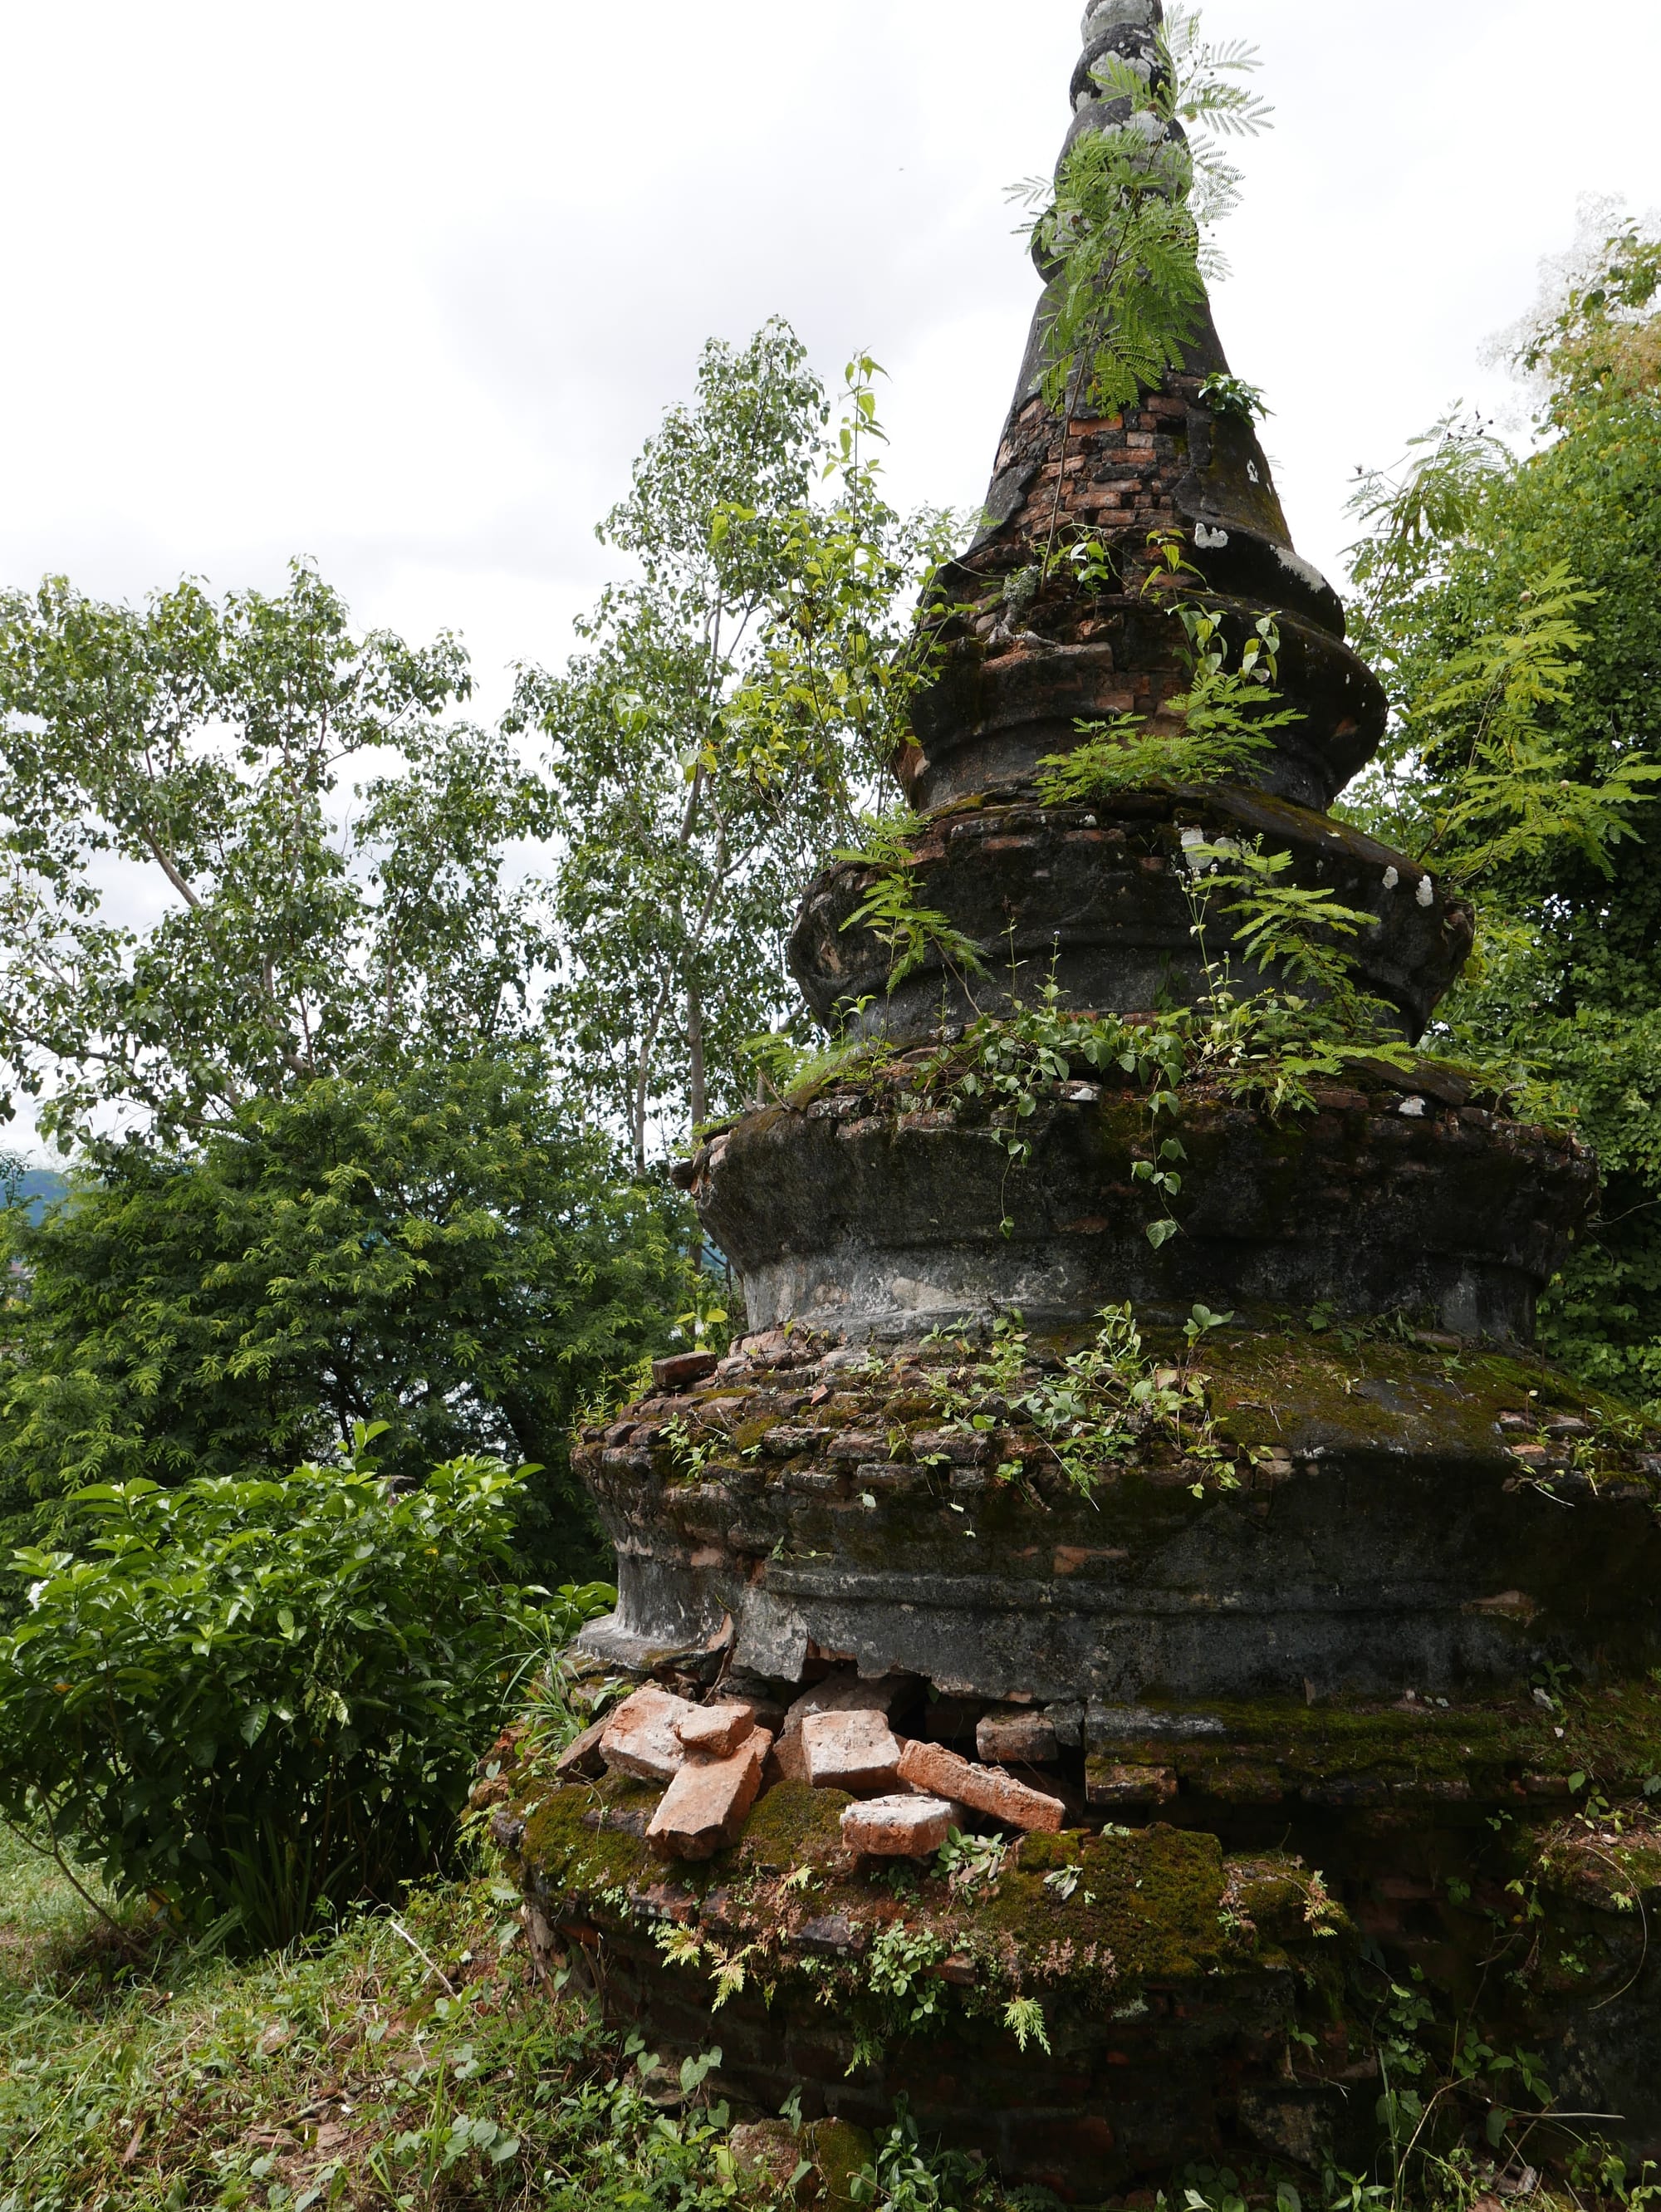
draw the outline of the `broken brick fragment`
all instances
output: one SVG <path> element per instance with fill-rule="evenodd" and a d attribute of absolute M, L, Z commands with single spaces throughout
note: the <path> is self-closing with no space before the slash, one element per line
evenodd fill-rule
<path fill-rule="evenodd" d="M 597 1779 L 606 1771 L 603 1742 L 611 1717 L 607 1716 L 581 1732 L 561 1753 L 555 1762 L 555 1772 L 562 1782 L 578 1778 Z"/>
<path fill-rule="evenodd" d="M 1114 1809 L 1145 1808 L 1166 1804 L 1178 1794 L 1179 1779 L 1175 1771 L 1167 1767 L 1120 1764 L 1100 1759 L 1091 1759 L 1087 1764 L 1087 1799 L 1091 1807 Z"/>
<path fill-rule="evenodd" d="M 863 1856 L 929 1860 L 943 1846 L 960 1818 L 958 1808 L 947 1800 L 924 1796 L 887 1796 L 848 1806 L 840 1817 L 841 1838 L 850 1850 Z"/>
<path fill-rule="evenodd" d="M 1064 1802 L 1025 1785 L 999 1770 L 979 1766 L 937 1745 L 914 1741 L 906 1744 L 899 1765 L 900 1778 L 918 1790 L 956 1802 L 1010 1826 L 1027 1831 L 1060 1832 L 1066 1815 Z"/>
<path fill-rule="evenodd" d="M 1034 1712 L 988 1715 L 979 1723 L 975 1743 L 981 1761 L 994 1765 L 1055 1765 L 1059 1758 L 1059 1747 L 1055 1727 L 1046 1714 Z"/>
<path fill-rule="evenodd" d="M 689 1701 L 651 1686 L 634 1692 L 609 1717 L 601 1736 L 601 1748 L 607 1768 L 647 1782 L 669 1783 L 679 1771 L 687 1754 L 676 1733 L 676 1723 L 700 1710 Z"/>
<path fill-rule="evenodd" d="M 761 1789 L 763 1769 L 772 1740 L 766 1731 L 755 1729 L 731 1755 L 720 1759 L 688 1758 L 676 1775 L 646 1831 L 647 1844 L 658 1856 L 696 1863 L 706 1861 L 737 1840 Z"/>
<path fill-rule="evenodd" d="M 894 1675 L 867 1681 L 852 1674 L 833 1674 L 795 1699 L 787 1711 L 776 1748 L 776 1763 L 782 1778 L 805 1782 L 809 1778 L 801 1732 L 807 1719 L 814 1715 L 838 1711 L 872 1711 L 889 1719 L 910 1686 L 909 1678 Z"/>
<path fill-rule="evenodd" d="M 675 1733 L 686 1751 L 710 1757 L 722 1758 L 730 1755 L 756 1728 L 755 1707 L 746 1702 L 731 1701 L 697 1709 L 675 1724 Z"/>
<path fill-rule="evenodd" d="M 652 1370 L 655 1386 L 663 1391 L 679 1392 L 714 1375 L 719 1363 L 718 1355 L 712 1352 L 688 1352 L 654 1361 Z"/>
<path fill-rule="evenodd" d="M 854 1796 L 872 1796 L 894 1790 L 900 1779 L 900 1744 L 880 1711 L 859 1710 L 809 1715 L 802 1724 L 801 1746 L 808 1779 L 814 1787 L 840 1789 Z"/>

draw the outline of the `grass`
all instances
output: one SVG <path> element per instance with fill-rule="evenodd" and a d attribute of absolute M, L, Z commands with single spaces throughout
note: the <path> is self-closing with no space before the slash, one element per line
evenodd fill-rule
<path fill-rule="evenodd" d="M 516 1893 L 488 1877 L 427 1886 L 391 1912 L 356 1917 L 327 1941 L 247 1961 L 172 1942 L 88 1885 L 94 1902 L 0 1829 L 0 2212 L 306 2212 L 332 2206 L 367 2212 L 718 2212 L 785 2205 L 780 2187 L 735 2166 L 725 2107 L 706 2100 L 696 2061 L 674 2071 L 602 2029 L 585 1999 L 533 1984 L 520 1940 Z M 1021 2201 L 896 2131 L 870 2170 L 861 2212 L 1009 2212 Z M 1156 2202 L 1202 2212 L 1271 2212 L 1277 2192 L 1193 2170 Z M 1587 2212 L 1597 2201 L 1639 2209 L 1658 2192 L 1615 2188 L 1540 2193 L 1506 2212 Z M 1343 2212 L 1406 2212 L 1409 2192 L 1352 2184 L 1333 2195 Z M 1437 2193 L 1439 2212 L 1471 2207 L 1476 2185 Z"/>
<path fill-rule="evenodd" d="M 414 1893 L 397 1914 L 357 1917 L 328 1942 L 247 1963 L 162 1941 L 135 1915 L 117 1916 L 126 1933 L 100 1919 L 56 1870 L 0 1832 L 0 2212 L 186 2212 L 186 2208 L 397 2208 L 524 2207 L 710 2212 L 739 2195 L 719 2106 L 706 2109 L 664 2069 L 643 2073 L 641 2054 L 605 2036 L 577 1998 L 533 1988 L 521 1954 L 514 1894 L 487 1878 Z"/>

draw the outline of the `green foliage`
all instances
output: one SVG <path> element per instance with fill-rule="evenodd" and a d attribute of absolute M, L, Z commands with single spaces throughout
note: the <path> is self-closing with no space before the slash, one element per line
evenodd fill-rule
<path fill-rule="evenodd" d="M 117 1954 L 89 1929 L 90 1913 L 60 1880 L 43 1886 L 0 1834 L 0 1914 L 14 1940 L 0 1951 L 0 2207 L 6 2212 L 161 2212 L 164 2207 L 211 2205 L 229 2212 L 323 2212 L 323 2207 L 552 2207 L 552 2212 L 711 2212 L 746 2200 L 722 2108 L 707 2087 L 711 2053 L 682 2068 L 606 2034 L 575 1991 L 538 1985 L 525 1962 L 515 1893 L 488 1879 L 416 1890 L 394 1915 L 351 1916 L 330 1941 L 251 1962 L 153 1939 L 106 1976 Z"/>
<path fill-rule="evenodd" d="M 579 629 L 586 647 L 561 675 L 524 671 L 510 727 L 539 732 L 550 751 L 551 830 L 562 855 L 551 912 L 567 960 L 552 1007 L 570 1080 L 597 1113 L 625 1131 L 638 1169 L 644 1169 L 662 1123 L 676 1137 L 741 1103 L 744 1039 L 780 1022 L 802 1026 L 779 950 L 782 929 L 826 848 L 850 835 L 905 736 L 908 700 L 928 660 L 913 647 L 911 603 L 945 543 L 941 517 L 900 517 L 881 495 L 874 362 L 852 362 L 840 422 L 792 331 L 774 321 L 739 353 L 712 342 L 700 365 L 696 404 L 672 410 L 635 465 L 633 489 L 600 533 L 633 562 L 634 579 L 611 586 Z"/>
<path fill-rule="evenodd" d="M 1215 414 L 1251 423 L 1265 417 L 1270 413 L 1261 389 L 1226 372 L 1216 372 L 1204 379 L 1200 386 L 1199 398 Z"/>
<path fill-rule="evenodd" d="M 1661 382 L 1661 330 L 1654 310 L 1661 286 L 1661 238 L 1647 235 L 1634 219 L 1619 219 L 1613 204 L 1593 203 L 1583 210 L 1583 228 L 1590 218 L 1591 250 L 1571 259 L 1559 295 L 1520 332 L 1513 362 L 1519 372 L 1543 383 L 1549 421 L 1559 428 L 1573 428 L 1587 410 L 1613 402 L 1653 395 Z M 1615 227 L 1597 233 L 1598 217 Z"/>
<path fill-rule="evenodd" d="M 981 1018 L 971 1024 L 961 1045 L 945 1047 L 910 1079 L 919 1098 L 947 1091 L 955 1100 L 990 1107 L 994 1136 L 1007 1154 L 1012 1169 L 1029 1163 L 1033 1148 L 1022 1126 L 1035 1115 L 1041 1091 L 1066 1079 L 1076 1058 L 1098 1070 L 1118 1069 L 1143 1089 L 1154 1158 L 1138 1163 L 1137 1178 L 1165 1201 L 1161 1216 L 1145 1232 L 1156 1249 L 1177 1231 L 1167 1202 L 1181 1188 L 1172 1164 L 1185 1157 L 1179 1139 L 1157 1138 L 1158 1117 L 1178 1110 L 1173 1086 L 1183 1069 L 1183 1046 L 1169 1024 L 1150 1030 L 1110 1017 L 1076 1017 L 1061 1009 L 1058 988 L 1051 981 L 1037 1006 L 1018 1006 L 1003 1018 Z M 1013 1220 L 1006 1218 L 1002 1225 L 1006 1236 L 1013 1231 Z"/>
<path fill-rule="evenodd" d="M 1380 767 L 1358 787 L 1355 815 L 1408 849 L 1433 844 L 1446 871 L 1475 879 L 1482 895 L 1479 958 L 1443 1012 L 1442 1042 L 1452 1050 L 1506 1069 L 1527 1097 L 1571 1112 L 1598 1153 L 1605 1180 L 1603 1215 L 1543 1303 L 1542 1342 L 1583 1377 L 1651 1404 L 1661 1403 L 1661 882 L 1650 857 L 1661 747 L 1653 582 L 1661 558 L 1661 319 L 1653 311 L 1661 240 L 1611 218 L 1587 241 L 1512 349 L 1541 395 L 1543 442 L 1518 459 L 1476 426 L 1449 417 L 1422 441 L 1400 476 L 1364 480 L 1357 507 L 1368 532 L 1355 552 L 1359 646 L 1386 678 L 1395 714 Z"/>
<path fill-rule="evenodd" d="M 457 1461 L 409 1493 L 391 1489 L 363 1457 L 373 1435 L 361 1431 L 351 1468 L 302 1468 L 282 1482 L 194 1481 L 169 1492 L 142 1481 L 90 1486 L 74 1498 L 76 1549 L 20 1551 L 15 1571 L 30 1583 L 25 1617 L 0 1644 L 0 1806 L 8 1820 L 96 1867 L 118 1897 L 152 1896 L 186 1926 L 227 1923 L 249 1942 L 285 1943 L 356 1900 L 390 1898 L 397 1886 L 443 1860 L 475 1759 L 512 1698 L 517 1660 L 534 1635 L 529 1597 L 506 1581 L 518 1480 L 491 1462 Z M 581 1624 L 574 1591 L 561 1607 L 567 1631 Z"/>
<path fill-rule="evenodd" d="M 1242 648 L 1238 666 L 1228 666 L 1228 645 L 1218 614 L 1200 604 L 1183 603 L 1170 610 L 1186 631 L 1191 675 L 1189 688 L 1168 700 L 1158 720 L 1171 726 L 1150 728 L 1146 717 L 1126 712 L 1105 723 L 1080 723 L 1081 744 L 1070 751 L 1041 760 L 1038 789 L 1046 804 L 1066 805 L 1107 799 L 1118 792 L 1151 787 L 1189 786 L 1248 778 L 1274 749 L 1274 733 L 1304 719 L 1297 710 L 1282 708 L 1275 685 L 1281 641 L 1273 617 L 1260 617 Z"/>
<path fill-rule="evenodd" d="M 932 956 L 939 959 L 948 973 L 967 984 L 970 977 L 985 977 L 988 973 L 977 945 L 939 910 L 921 905 L 912 885 L 916 862 L 912 841 L 918 826 L 914 817 L 900 816 L 868 819 L 861 845 L 839 852 L 836 857 L 870 870 L 872 879 L 858 905 L 842 927 L 866 927 L 890 952 L 888 988 L 890 993 Z"/>
<path fill-rule="evenodd" d="M 850 2194 L 858 2212 L 955 2212 L 965 2203 L 979 2201 L 985 2173 L 983 2162 L 964 2154 L 926 2149 L 904 2096 L 895 2099 L 894 2126 L 878 2141 L 874 2161 L 853 2179 Z"/>
<path fill-rule="evenodd" d="M 1193 1353 L 1209 1333 L 1234 1319 L 1197 1305 L 1185 1328 L 1189 1355 L 1174 1368 L 1149 1358 L 1131 1305 L 1105 1308 L 1096 1340 L 1060 1362 L 1038 1360 L 1019 1315 L 999 1318 L 984 1347 L 961 1337 L 952 1340 L 966 1364 L 931 1373 L 929 1385 L 947 1422 L 971 1437 L 991 1431 L 1005 1415 L 985 1409 L 989 1401 L 1030 1419 L 1058 1468 L 1084 1496 L 1092 1495 L 1106 1468 L 1150 1432 L 1163 1437 L 1194 1465 L 1197 1494 L 1203 1494 L 1209 1480 L 1225 1490 L 1238 1487 L 1232 1451 L 1221 1444 L 1208 1403 L 1208 1379 L 1193 1364 Z M 999 1472 L 1009 1479 L 1023 1472 L 1013 1465 Z M 946 1872 L 961 1871 L 961 1855 Z"/>
<path fill-rule="evenodd" d="M 1106 417 L 1123 411 L 1181 362 L 1203 302 L 1205 276 L 1221 265 L 1203 247 L 1207 234 L 1238 197 L 1238 173 L 1222 156 L 1213 132 L 1251 135 L 1265 127 L 1270 112 L 1240 80 L 1257 68 L 1256 51 L 1242 44 L 1215 45 L 1202 39 L 1196 12 L 1175 6 L 1167 9 L 1151 69 L 1111 55 L 1097 72 L 1100 95 L 1118 110 L 1118 117 L 1078 139 L 1053 183 L 1036 179 L 1015 189 L 1033 212 L 1028 229 L 1045 262 L 1054 267 L 1046 336 L 1045 394 L 1049 405 L 1068 418 L 1088 409 Z"/>
<path fill-rule="evenodd" d="M 40 1097 L 45 1131 L 75 1140 L 111 1105 L 170 1136 L 224 1123 L 253 1096 L 277 1096 L 318 1076 L 377 1071 L 437 1032 L 466 1053 L 524 1036 L 540 954 L 532 886 L 504 881 L 503 848 L 536 826 L 536 796 L 502 739 L 442 719 L 470 686 L 464 654 L 452 638 L 421 652 L 384 633 L 354 638 L 344 605 L 312 570 L 296 563 L 287 594 L 233 593 L 217 602 L 188 582 L 135 610 L 92 601 L 60 578 L 0 599 L 0 1073 L 7 1091 Z M 112 861 L 145 878 L 161 919 L 140 929 L 106 920 L 102 896 Z M 385 762 L 396 764 L 366 785 L 349 831 L 336 822 L 342 763 Z"/>
<path fill-rule="evenodd" d="M 1380 1021 L 1389 1012 L 1355 989 L 1344 949 L 1327 938 L 1350 909 L 1278 899 L 1270 863 L 1267 893 L 1245 867 L 1240 846 L 1207 848 L 1197 832 L 1191 854 L 1215 851 L 1241 874 L 1240 908 L 1246 926 L 1266 933 L 1265 951 L 1330 974 L 1331 996 L 1311 1000 L 1278 988 L 1243 994 L 1235 989 L 1228 964 L 1207 958 L 1207 994 L 1194 1006 L 1169 1009 L 1154 1023 L 1068 1012 L 1052 981 L 1034 1005 L 1017 1005 L 1006 1016 L 977 1018 L 957 1043 L 942 1045 L 927 1060 L 906 1060 L 896 1102 L 902 1113 L 940 1106 L 984 1110 L 1013 1168 L 1028 1163 L 1032 1146 L 1023 1129 L 1055 1085 L 1088 1072 L 1129 1077 L 1141 1094 L 1150 1133 L 1137 1179 L 1167 1203 L 1145 1231 L 1156 1249 L 1179 1230 L 1167 1201 L 1181 1189 L 1173 1165 L 1183 1158 L 1179 1139 L 1160 1136 L 1161 1117 L 1180 1123 L 1183 1085 L 1199 1079 L 1218 1083 L 1240 1099 L 1260 1101 L 1273 1113 L 1312 1110 L 1310 1082 L 1340 1076 L 1356 1062 L 1383 1062 L 1409 1073 L 1423 1058 Z M 868 1056 L 880 1065 L 888 1048 L 845 1049 L 827 1075 L 848 1076 Z M 1204 949 L 1207 883 L 1195 875 L 1189 886 L 1195 930 Z M 1549 1100 L 1536 1097 L 1549 1119 Z"/>
<path fill-rule="evenodd" d="M 915 2033 L 941 2019 L 946 1987 L 931 1971 L 946 1954 L 941 1937 L 927 1927 L 911 1928 L 901 1919 L 883 1927 L 872 1943 L 864 1967 L 864 1984 L 880 2004 L 886 2036 Z"/>
<path fill-rule="evenodd" d="M 955 1827 L 936 1856 L 934 1869 L 936 1877 L 945 1881 L 955 1897 L 969 1898 L 978 1891 L 996 1883 L 1003 1869 L 1009 1849 L 1008 1842 L 999 1836 L 967 1835 Z"/>
<path fill-rule="evenodd" d="M 1047 2057 L 1052 2051 L 1043 2007 L 1039 2000 L 1028 1997 L 1016 1997 L 1010 2000 L 1006 2007 L 1003 2017 L 1004 2025 L 1015 2037 L 1019 2049 L 1024 2056 L 1030 2042 L 1034 2042 Z"/>
<path fill-rule="evenodd" d="M 1631 811 L 1653 796 L 1643 787 L 1661 779 L 1661 763 L 1627 757 L 1597 782 L 1578 781 L 1564 772 L 1571 764 L 1564 744 L 1548 725 L 1570 704 L 1583 666 L 1573 657 L 1588 641 L 1576 612 L 1595 604 L 1597 594 L 1578 588 L 1564 562 L 1557 562 L 1522 593 L 1512 626 L 1488 630 L 1450 659 L 1419 709 L 1424 755 L 1461 764 L 1430 827 L 1428 856 L 1447 850 L 1456 878 L 1469 884 L 1517 863 L 1573 852 L 1607 878 L 1616 874 L 1614 849 L 1624 842 L 1644 842 Z"/>
<path fill-rule="evenodd" d="M 0 1497 L 15 1534 L 39 1502 L 88 1482 L 278 1473 L 348 1444 L 357 1423 L 385 1424 L 379 1457 L 392 1474 L 415 1480 L 435 1462 L 473 1451 L 543 1466 L 525 1499 L 522 1540 L 538 1571 L 566 1575 L 597 1563 L 602 1553 L 568 1470 L 566 1436 L 579 1405 L 664 1341 L 684 1296 L 682 1212 L 671 1197 L 619 1184 L 603 1145 L 551 1100 L 540 1061 L 523 1055 L 415 1067 L 377 1082 L 326 1079 L 244 1105 L 201 1146 L 169 1152 L 141 1142 L 109 1148 L 101 1173 L 34 1226 L 16 1210 L 0 1218 L 5 1246 L 33 1274 L 7 1314 L 10 1355 L 0 1388 Z"/>
<path fill-rule="evenodd" d="M 1330 889 L 1303 886 L 1286 881 L 1294 857 L 1284 849 L 1266 853 L 1262 841 L 1185 838 L 1185 856 L 1193 878 L 1197 913 L 1196 933 L 1203 945 L 1212 904 L 1234 923 L 1230 945 L 1262 973 L 1274 971 L 1288 984 L 1305 984 L 1329 1008 L 1329 1018 L 1343 1034 L 1371 1045 L 1387 1027 L 1393 1010 L 1357 992 L 1352 940 L 1378 923 L 1373 914 L 1342 905 Z"/>

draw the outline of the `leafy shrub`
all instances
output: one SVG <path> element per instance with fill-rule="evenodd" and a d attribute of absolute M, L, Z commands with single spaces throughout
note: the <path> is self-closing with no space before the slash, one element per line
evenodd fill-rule
<path fill-rule="evenodd" d="M 503 1718 L 523 1674 L 611 1595 L 570 1589 L 547 1607 L 504 1575 L 522 1481 L 494 1462 L 460 1459 L 438 1469 L 422 1489 L 395 1494 L 364 1462 L 363 1431 L 350 1468 L 304 1468 L 283 1481 L 203 1479 L 167 1492 L 143 1480 L 82 1490 L 70 1503 L 88 1537 L 78 1552 L 20 1551 L 15 1565 L 31 1579 L 27 1614 L 0 1643 L 0 1813 L 98 1867 L 118 1895 L 154 1895 L 182 1923 L 238 1924 L 249 1940 L 284 1943 L 352 1901 L 377 1898 L 444 1858 L 468 1784 L 470 1763 Z"/>

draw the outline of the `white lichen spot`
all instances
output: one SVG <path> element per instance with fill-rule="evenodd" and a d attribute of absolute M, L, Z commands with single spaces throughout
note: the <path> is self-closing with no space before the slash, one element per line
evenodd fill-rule
<path fill-rule="evenodd" d="M 1398 888 L 1401 880 L 1399 872 L 1393 865 L 1385 870 L 1383 880 L 1385 887 L 1387 890 L 1393 891 Z"/>
<path fill-rule="evenodd" d="M 1260 484 L 1262 480 L 1259 471 L 1254 461 L 1248 461 L 1247 471 L 1250 481 L 1255 485 Z"/>
<path fill-rule="evenodd" d="M 1230 542 L 1228 531 L 1220 528 L 1214 529 L 1202 522 L 1195 526 L 1194 542 L 1200 550 L 1220 550 L 1228 546 Z"/>
<path fill-rule="evenodd" d="M 1425 1117 L 1428 1109 L 1426 1100 L 1421 1097 L 1414 1097 L 1404 1099 L 1397 1110 L 1402 1116 L 1416 1119 Z"/>
<path fill-rule="evenodd" d="M 1417 902 L 1421 908 L 1429 909 L 1435 902 L 1435 892 L 1433 880 L 1427 875 L 1421 881 L 1418 886 L 1416 895 Z"/>

